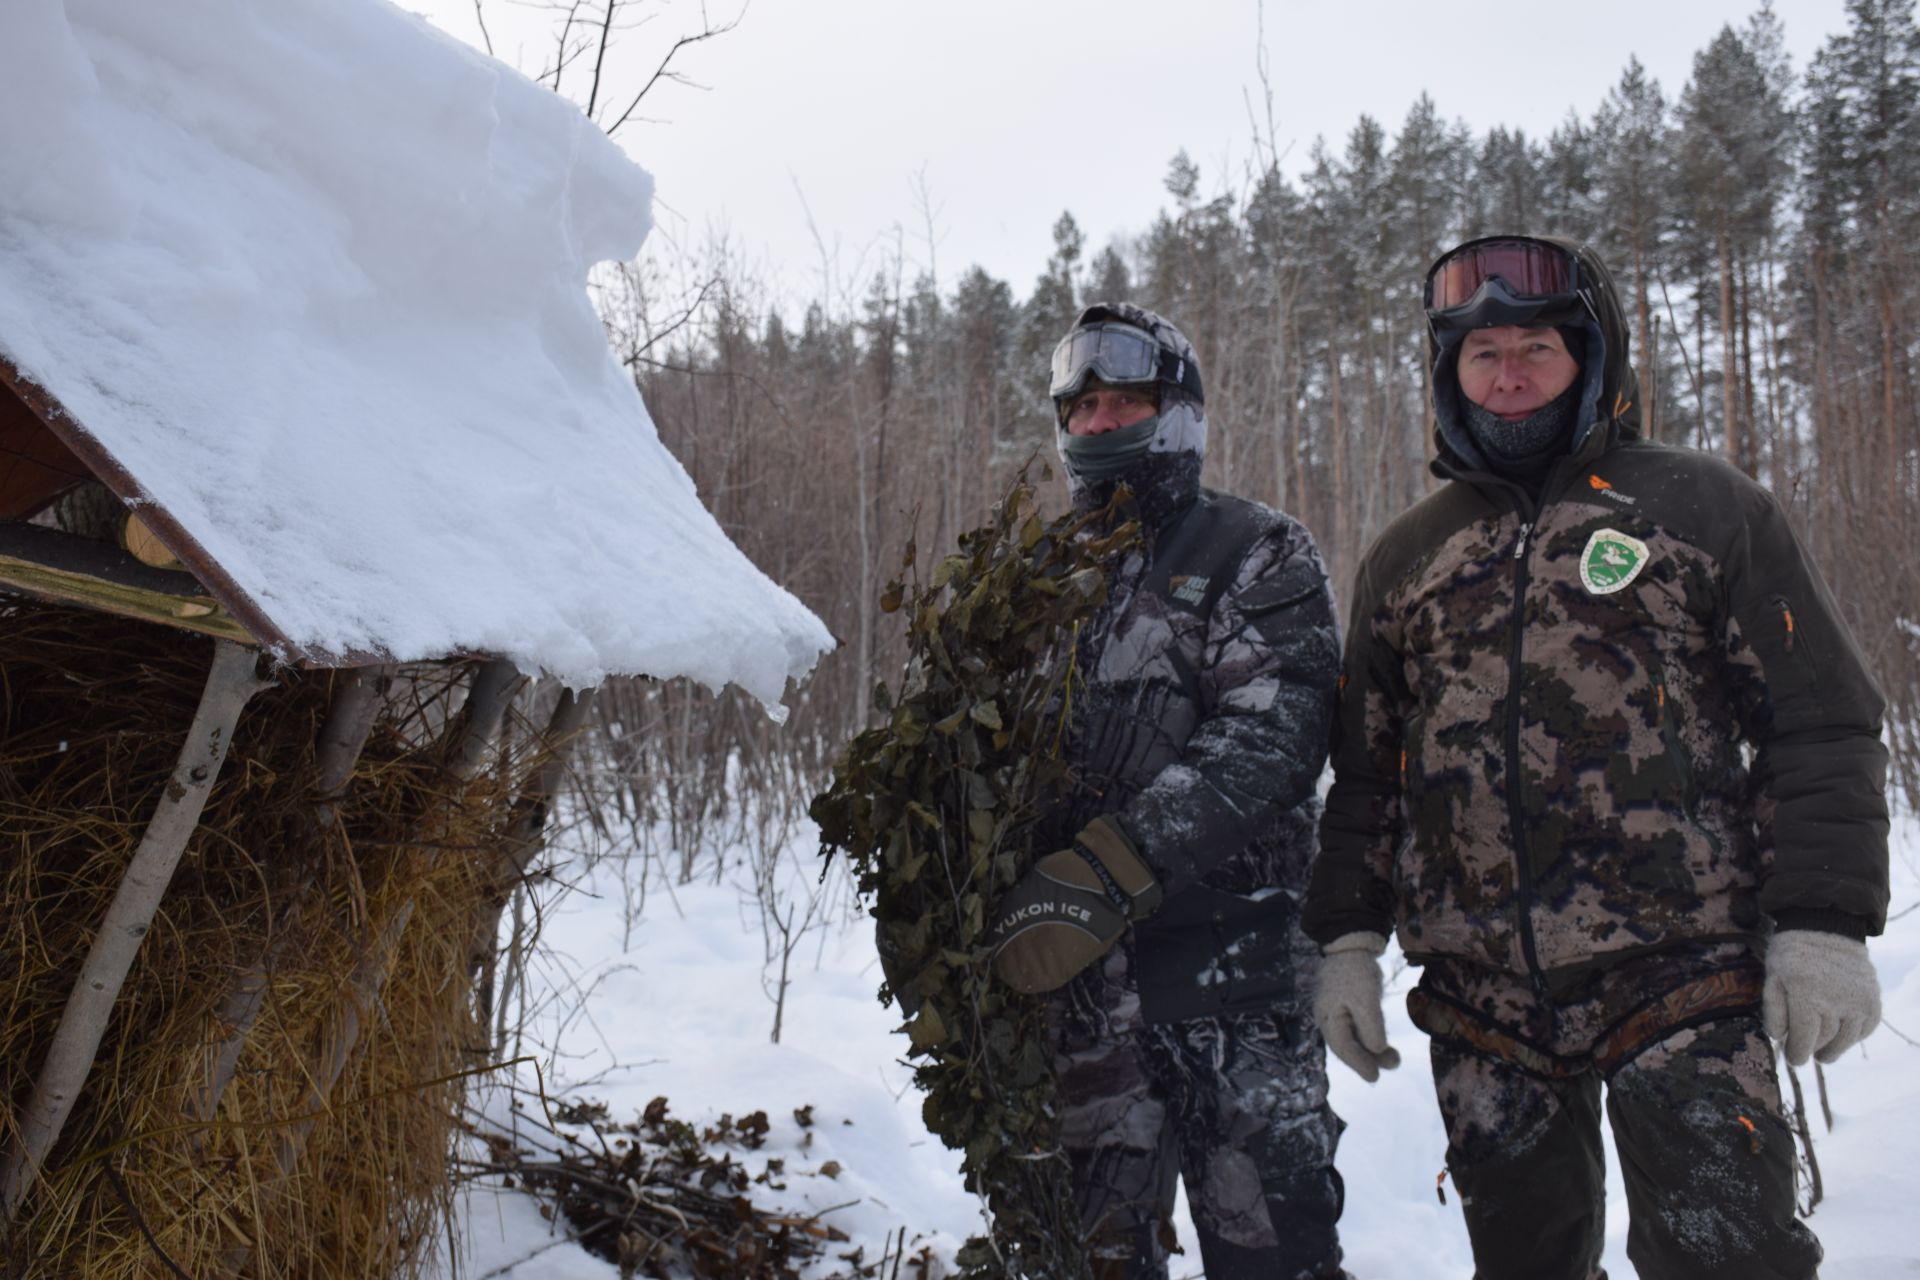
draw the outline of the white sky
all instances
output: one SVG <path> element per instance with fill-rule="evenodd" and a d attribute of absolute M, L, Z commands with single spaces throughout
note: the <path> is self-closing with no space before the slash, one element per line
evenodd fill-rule
<path fill-rule="evenodd" d="M 1248 97 L 1258 98 L 1258 14 L 1264 6 L 1278 136 L 1296 175 L 1319 134 L 1338 152 L 1362 112 L 1377 117 L 1392 137 L 1423 88 L 1446 119 L 1463 118 L 1478 131 L 1499 123 L 1542 137 L 1572 109 L 1588 118 L 1634 53 L 1674 101 L 1695 56 L 1726 22 L 1742 27 L 1758 0 L 1615 0 L 1609 4 L 1446 5 L 1423 1 L 1208 0 L 1183 6 L 1143 0 L 752 0 L 736 30 L 683 51 L 675 64 L 706 89 L 661 84 L 648 99 L 649 121 L 623 129 L 619 140 L 658 179 L 659 234 L 696 246 L 723 228 L 779 294 L 817 296 L 822 264 L 799 192 L 832 253 L 839 287 L 856 291 L 898 239 L 914 268 L 930 259 L 916 182 L 922 174 L 936 210 L 937 269 L 944 286 L 975 262 L 1025 295 L 1050 250 L 1053 221 L 1070 208 L 1095 251 L 1114 235 L 1140 232 L 1168 201 L 1162 185 L 1168 162 L 1183 145 L 1199 164 L 1208 194 L 1241 180 L 1252 149 Z M 646 0 L 635 11 L 650 18 L 615 52 L 628 93 L 677 36 L 700 28 L 699 0 Z M 549 57 L 551 14 L 511 0 L 483 0 L 498 56 L 534 74 Z M 1775 0 L 1796 71 L 1845 23 L 1845 0 Z M 461 38 L 479 42 L 473 0 L 406 0 Z M 733 15 L 738 0 L 708 0 L 716 21 Z"/>

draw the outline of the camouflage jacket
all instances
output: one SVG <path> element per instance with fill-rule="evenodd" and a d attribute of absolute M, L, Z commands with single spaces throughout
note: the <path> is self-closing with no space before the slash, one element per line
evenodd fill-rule
<path fill-rule="evenodd" d="M 1758 934 L 1764 913 L 1842 932 L 1878 933 L 1887 908 L 1885 754 L 1879 738 L 1883 701 L 1825 587 L 1771 495 L 1737 470 L 1707 453 L 1637 443 L 1614 422 L 1556 467 L 1537 508 L 1512 486 L 1441 463 L 1457 478 L 1390 525 L 1365 557 L 1356 586 L 1334 742 L 1335 771 L 1305 925 L 1318 942 L 1395 923 L 1410 959 L 1450 956 L 1562 986 L 1603 961 L 1695 940 Z"/>
<path fill-rule="evenodd" d="M 1081 636 L 1067 750 L 1074 767 L 1073 791 L 1042 829 L 1061 845 L 1094 816 L 1115 814 L 1167 891 L 1162 905 L 1132 935 L 1144 1014 L 1152 1022 L 1266 1009 L 1308 987 L 1296 975 L 1318 957 L 1297 926 L 1319 815 L 1314 785 L 1323 767 L 1339 659 L 1337 633 L 1325 571 L 1313 540 L 1300 523 L 1256 503 L 1200 489 L 1196 454 L 1153 454 L 1127 477 L 1143 496 L 1127 514 L 1141 518 L 1147 544 L 1114 569 L 1107 603 Z"/>

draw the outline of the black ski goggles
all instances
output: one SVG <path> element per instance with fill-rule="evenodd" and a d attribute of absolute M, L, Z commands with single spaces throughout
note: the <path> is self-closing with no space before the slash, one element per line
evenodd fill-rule
<path fill-rule="evenodd" d="M 1147 331 L 1119 322 L 1101 322 L 1074 329 L 1055 347 L 1051 362 L 1050 394 L 1054 399 L 1075 395 L 1092 379 L 1111 385 L 1162 383 L 1184 389 L 1196 402 L 1201 399 L 1198 372 L 1191 363 L 1162 347 Z"/>
<path fill-rule="evenodd" d="M 1467 242 L 1443 256 L 1429 270 L 1422 299 L 1430 325 L 1437 329 L 1477 328 L 1489 325 L 1549 322 L 1583 308 L 1591 315 L 1593 311 L 1577 258 L 1570 250 L 1547 242 L 1521 237 L 1497 237 Z"/>

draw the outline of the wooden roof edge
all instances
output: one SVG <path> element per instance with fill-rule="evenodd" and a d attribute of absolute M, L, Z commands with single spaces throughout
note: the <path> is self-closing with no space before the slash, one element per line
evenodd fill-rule
<path fill-rule="evenodd" d="M 399 661 L 389 652 L 377 649 L 334 649 L 324 645 L 300 645 L 292 641 L 259 604 L 164 507 L 153 499 L 130 473 L 54 394 L 23 373 L 4 352 L 0 352 L 0 382 L 28 407 L 85 466 L 142 520 L 207 594 L 245 633 L 244 637 L 177 619 L 155 618 L 179 626 L 240 639 L 264 649 L 286 665 L 306 670 L 387 665 Z M 18 581 L 6 583 L 42 595 L 103 608 L 99 601 L 67 591 L 51 592 Z M 497 655 L 464 649 L 424 661 L 483 660 Z M 155 581 L 145 574 L 173 572 L 153 570 L 125 556 L 139 586 L 148 587 Z M 101 562 L 74 571 L 99 576 Z M 118 569 L 100 580 L 122 585 Z M 159 594 L 186 595 L 177 589 Z M 19 576 L 0 574 L 0 581 Z"/>
<path fill-rule="evenodd" d="M 24 374 L 6 354 L 0 352 L 0 381 L 34 412 L 74 455 L 129 507 L 205 589 L 261 646 L 289 664 L 308 668 L 371 665 L 389 660 L 373 654 L 335 653 L 294 643 L 265 610 L 162 505 L 153 499 L 134 477 L 54 394 Z"/>

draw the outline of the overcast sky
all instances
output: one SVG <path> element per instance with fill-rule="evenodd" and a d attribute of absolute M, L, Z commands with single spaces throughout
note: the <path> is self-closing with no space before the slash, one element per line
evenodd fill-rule
<path fill-rule="evenodd" d="M 1587 118 L 1636 54 L 1673 101 L 1688 80 L 1693 56 L 1727 23 L 1741 28 L 1758 6 L 1743 0 L 1614 0 L 1613 4 L 1446 5 L 1424 0 L 1211 0 L 1182 6 L 1143 0 L 751 0 L 736 30 L 682 51 L 673 64 L 705 88 L 661 84 L 646 100 L 647 121 L 622 129 L 620 141 L 657 179 L 659 234 L 696 245 L 723 228 L 782 295 L 818 293 L 823 259 L 807 226 L 809 208 L 843 285 L 871 272 L 899 240 L 914 268 L 932 262 L 945 286 L 976 262 L 1025 295 L 1049 252 L 1054 219 L 1071 209 L 1095 250 L 1116 235 L 1141 232 L 1168 201 L 1162 184 L 1170 158 L 1184 146 L 1200 166 L 1206 193 L 1241 186 L 1252 149 L 1249 98 L 1264 119 L 1258 61 L 1262 9 L 1277 134 L 1289 173 L 1299 174 L 1318 135 L 1337 153 L 1361 114 L 1372 114 L 1392 136 L 1423 89 L 1446 119 L 1463 118 L 1478 131 L 1500 123 L 1542 138 L 1572 110 Z M 650 17 L 615 49 L 616 81 L 630 95 L 675 37 L 701 28 L 698 0 L 646 0 L 635 11 Z M 532 74 L 550 60 L 551 14 L 511 0 L 483 0 L 496 55 Z M 1845 0 L 1775 0 L 1796 72 L 1845 21 Z M 481 43 L 473 0 L 427 0 L 426 15 L 460 38 Z M 936 213 L 933 256 L 916 187 L 923 179 Z M 708 0 L 716 22 L 738 13 L 738 0 Z"/>

